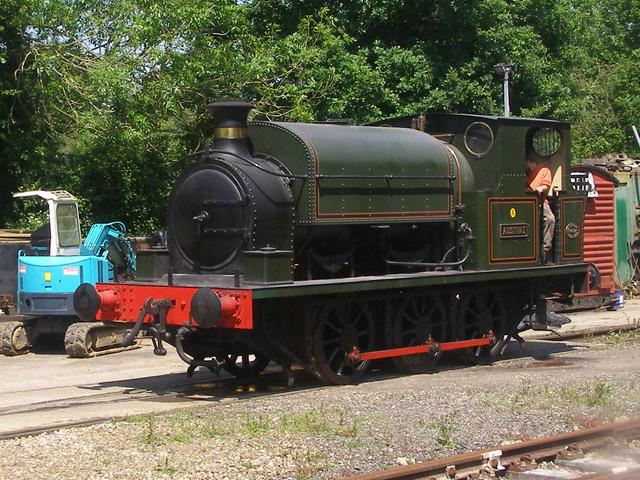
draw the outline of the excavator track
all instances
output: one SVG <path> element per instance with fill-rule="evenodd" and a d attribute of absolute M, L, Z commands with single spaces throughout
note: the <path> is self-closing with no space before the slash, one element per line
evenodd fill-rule
<path fill-rule="evenodd" d="M 25 326 L 21 321 L 8 321 L 6 322 L 0 322 L 0 353 L 9 356 L 14 356 L 23 354 L 29 352 L 31 347 Z"/>
<path fill-rule="evenodd" d="M 127 331 L 127 329 L 110 326 L 100 322 L 80 322 L 70 325 L 66 331 L 64 342 L 67 355 L 72 358 L 87 358 L 139 348 L 140 344 L 137 338 L 134 344 L 128 347 L 122 347 L 121 342 Z"/>

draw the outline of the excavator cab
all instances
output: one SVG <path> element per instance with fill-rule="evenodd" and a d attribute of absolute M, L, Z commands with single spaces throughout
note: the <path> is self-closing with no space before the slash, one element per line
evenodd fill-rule
<path fill-rule="evenodd" d="M 40 198 L 47 202 L 49 221 L 32 233 L 31 246 L 32 253 L 37 255 L 62 256 L 79 255 L 81 239 L 80 226 L 77 199 L 71 194 L 65 190 L 47 191 L 37 190 L 12 194 L 14 198 Z"/>

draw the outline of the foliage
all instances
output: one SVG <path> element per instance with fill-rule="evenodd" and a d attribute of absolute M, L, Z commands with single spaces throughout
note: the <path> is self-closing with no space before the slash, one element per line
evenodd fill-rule
<path fill-rule="evenodd" d="M 134 234 L 148 234 L 165 225 L 165 212 L 173 181 L 196 157 L 211 132 L 211 120 L 205 105 L 214 99 L 242 97 L 255 102 L 257 118 L 308 121 L 333 117 L 352 117 L 356 123 L 428 110 L 497 114 L 502 112 L 502 84 L 491 67 L 502 60 L 520 65 L 512 81 L 512 110 L 515 115 L 555 118 L 574 124 L 573 158 L 582 158 L 613 151 L 637 152 L 629 126 L 640 123 L 640 0 L 513 0 L 437 0 L 427 3 L 417 0 L 355 0 L 351 2 L 321 2 L 317 0 L 167 0 L 4 0 L 0 5 L 0 153 L 4 175 L 0 175 L 0 220 L 4 226 L 25 226 L 25 211 L 9 196 L 14 190 L 67 188 L 80 198 L 84 227 L 95 221 L 123 220 Z"/>

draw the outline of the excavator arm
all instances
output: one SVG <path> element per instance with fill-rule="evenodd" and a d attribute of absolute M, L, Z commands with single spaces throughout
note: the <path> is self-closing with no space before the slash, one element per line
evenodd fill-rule
<path fill-rule="evenodd" d="M 136 257 L 130 242 L 126 234 L 126 226 L 121 222 L 114 222 L 103 224 L 93 224 L 86 238 L 80 247 L 81 255 L 91 255 L 100 257 L 104 257 L 113 265 L 118 275 L 132 279 L 136 277 Z"/>

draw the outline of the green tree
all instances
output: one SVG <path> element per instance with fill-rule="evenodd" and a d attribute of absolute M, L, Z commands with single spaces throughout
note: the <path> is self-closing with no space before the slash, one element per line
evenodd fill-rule
<path fill-rule="evenodd" d="M 211 133 L 211 120 L 205 106 L 214 99 L 242 97 L 256 103 L 256 119 L 311 121 L 334 117 L 351 117 L 357 123 L 424 110 L 500 114 L 502 110 L 502 83 L 493 73 L 493 64 L 503 61 L 517 63 L 520 67 L 512 82 L 512 110 L 516 115 L 555 118 L 574 123 L 574 158 L 633 148 L 630 125 L 640 124 L 638 66 L 640 0 L 556 0 L 392 0 L 337 2 L 290 0 L 167 0 L 5 0 L 0 6 L 0 151 L 3 169 L 11 174 L 0 177 L 0 219 L 5 225 L 20 218 L 9 193 L 25 188 L 66 188 L 81 197 L 84 222 L 122 219 L 135 234 L 147 234 L 164 224 L 167 199 L 175 178 L 195 160 Z"/>
<path fill-rule="evenodd" d="M 66 188 L 81 197 L 84 222 L 122 219 L 135 234 L 147 233 L 163 225 L 168 196 L 175 179 L 196 157 L 211 132 L 211 120 L 205 108 L 209 101 L 221 98 L 240 97 L 256 101 L 258 117 L 286 120 L 311 120 L 324 117 L 353 115 L 357 120 L 379 118 L 380 112 L 374 105 L 387 95 L 382 77 L 368 62 L 368 52 L 354 50 L 352 39 L 336 28 L 334 19 L 321 12 L 314 18 L 303 18 L 294 32 L 284 37 L 271 33 L 255 35 L 248 20 L 246 6 L 231 1 L 165 2 L 133 0 L 66 2 L 62 0 L 49 0 L 36 10 L 28 27 L 30 42 L 23 74 L 42 87 L 35 92 L 36 115 L 55 148 L 47 154 L 47 164 L 28 173 L 21 185 L 37 185 L 41 188 Z"/>
<path fill-rule="evenodd" d="M 27 33 L 30 19 L 38 7 L 38 1 L 7 0 L 0 3 L 0 194 L 0 216 L 6 224 L 12 219 L 10 213 L 15 205 L 11 194 L 27 183 L 25 181 L 32 171 L 41 170 L 52 150 L 50 139 L 40 123 L 37 114 L 37 96 L 35 92 L 39 87 L 34 76 L 28 73 L 31 60 L 30 51 L 30 39 Z"/>

